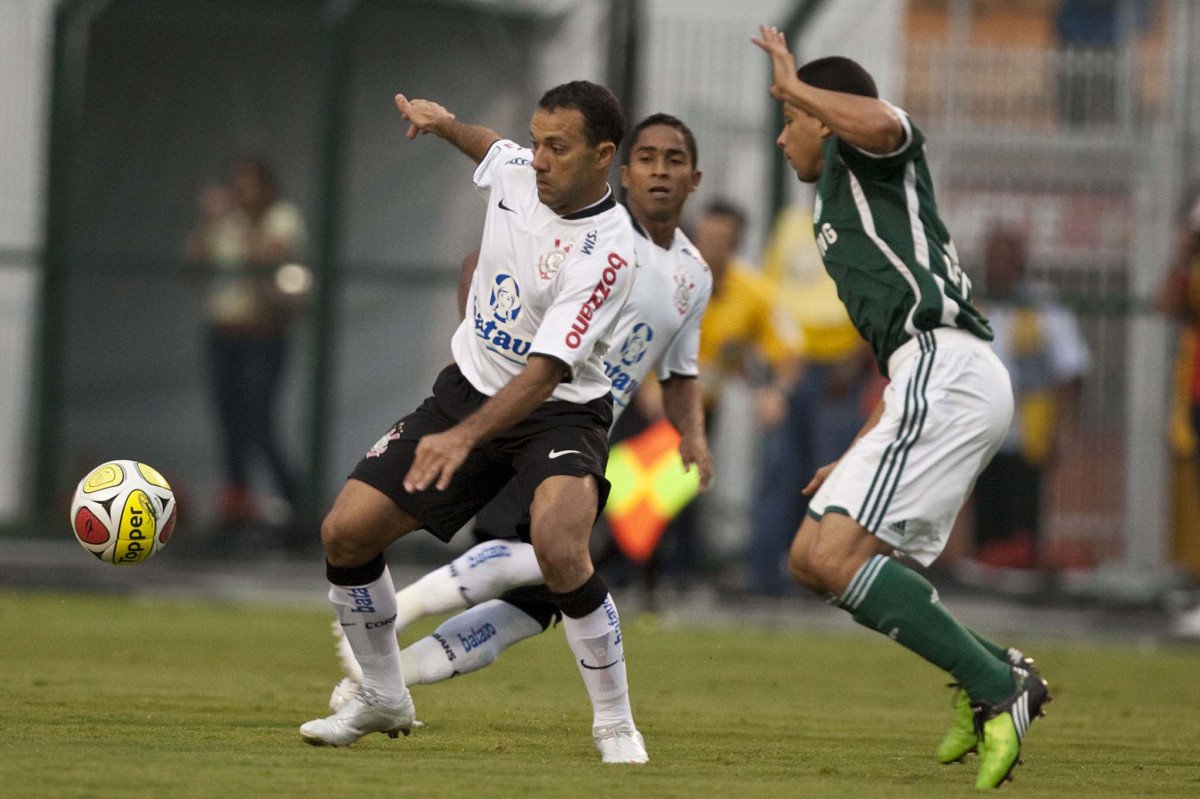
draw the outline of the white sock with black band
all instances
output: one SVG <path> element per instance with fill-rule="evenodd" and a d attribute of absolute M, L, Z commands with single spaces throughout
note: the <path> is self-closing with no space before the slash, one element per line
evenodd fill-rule
<path fill-rule="evenodd" d="M 593 728 L 611 727 L 623 722 L 633 726 L 620 623 L 616 608 L 605 584 L 598 574 L 594 573 L 583 585 L 573 591 L 553 596 L 563 614 L 563 627 L 592 702 L 594 713 Z"/>
<path fill-rule="evenodd" d="M 362 686 L 374 690 L 386 703 L 397 704 L 402 702 L 407 691 L 401 666 L 400 652 L 394 627 L 397 611 L 395 588 L 381 554 L 369 563 L 356 567 L 343 568 L 327 565 L 327 575 L 331 584 L 329 595 L 342 630 L 363 672 Z"/>

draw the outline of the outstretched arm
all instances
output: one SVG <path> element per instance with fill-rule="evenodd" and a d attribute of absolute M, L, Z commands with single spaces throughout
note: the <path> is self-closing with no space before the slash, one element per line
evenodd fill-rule
<path fill-rule="evenodd" d="M 783 102 L 790 103 L 824 123 L 839 138 L 864 151 L 879 155 L 895 152 L 904 141 L 904 125 L 889 105 L 875 98 L 821 89 L 803 83 L 797 76 L 795 60 L 787 47 L 783 34 L 773 27 L 760 26 L 762 38 L 751 38 L 752 42 L 766 52 L 771 58 L 774 82 L 770 90 L 771 96 Z"/>
<path fill-rule="evenodd" d="M 472 449 L 522 420 L 550 396 L 566 375 L 565 367 L 557 359 L 531 354 L 523 371 L 504 386 L 477 411 L 446 431 L 422 437 L 418 443 L 414 461 L 404 480 L 405 489 L 410 492 L 422 491 L 435 484 L 438 491 L 447 489 L 453 475 L 466 459 Z"/>
<path fill-rule="evenodd" d="M 700 478 L 700 491 L 706 490 L 712 478 L 713 472 L 712 460 L 707 443 L 701 398 L 697 378 L 674 375 L 662 383 L 662 401 L 667 418 L 681 435 L 679 450 L 685 468 L 697 467 Z"/>
<path fill-rule="evenodd" d="M 467 124 L 457 121 L 454 114 L 436 102 L 420 99 L 409 100 L 402 94 L 396 94 L 395 102 L 403 118 L 411 123 L 406 134 L 409 139 L 414 139 L 419 134 L 432 133 L 454 145 L 477 164 L 482 161 L 491 145 L 501 137 L 494 131 L 484 126 Z"/>

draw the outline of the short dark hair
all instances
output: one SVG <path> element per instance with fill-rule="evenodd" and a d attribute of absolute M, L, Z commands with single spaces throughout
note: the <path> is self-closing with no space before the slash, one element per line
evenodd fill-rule
<path fill-rule="evenodd" d="M 708 203 L 704 210 L 704 216 L 723 216 L 731 219 L 736 223 L 735 245 L 740 243 L 741 238 L 747 223 L 747 216 L 743 209 L 732 201 L 724 198 L 717 198 Z"/>
<path fill-rule="evenodd" d="M 801 81 L 816 88 L 875 98 L 879 96 L 875 82 L 867 70 L 851 59 L 841 56 L 831 56 L 810 61 L 799 68 L 797 74 Z"/>
<path fill-rule="evenodd" d="M 619 148 L 625 132 L 625 119 L 621 104 L 609 89 L 588 81 L 578 80 L 556 86 L 545 93 L 538 103 L 538 108 L 550 111 L 562 108 L 579 110 L 584 119 L 585 133 L 589 146 L 594 147 L 602 142 L 609 141 Z"/>
<path fill-rule="evenodd" d="M 642 131 L 650 127 L 661 125 L 676 129 L 682 134 L 691 160 L 691 164 L 694 170 L 698 162 L 698 154 L 696 142 L 693 132 L 686 124 L 676 117 L 665 113 L 655 113 L 645 118 L 636 125 L 631 134 L 631 148 L 635 145 Z"/>

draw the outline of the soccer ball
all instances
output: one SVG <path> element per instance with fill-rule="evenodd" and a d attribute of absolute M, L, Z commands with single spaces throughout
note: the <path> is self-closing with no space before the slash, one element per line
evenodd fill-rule
<path fill-rule="evenodd" d="M 75 492 L 71 510 L 71 521 L 76 538 L 83 547 L 104 562 L 114 564 L 136 564 L 147 560 L 169 541 L 176 522 L 176 502 L 169 484 L 159 472 L 148 465 L 130 460 L 114 460 L 97 467 L 81 480 Z"/>

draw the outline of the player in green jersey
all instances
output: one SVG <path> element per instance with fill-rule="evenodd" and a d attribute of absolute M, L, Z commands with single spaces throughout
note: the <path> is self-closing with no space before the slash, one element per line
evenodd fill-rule
<path fill-rule="evenodd" d="M 970 304 L 971 286 L 938 213 L 921 134 L 902 111 L 879 99 L 873 78 L 857 63 L 842 57 L 823 58 L 797 69 L 781 33 L 765 26 L 754 43 L 770 55 L 773 71 L 772 97 L 783 103 L 785 126 L 777 141 L 801 181 L 817 184 L 813 228 L 820 253 L 855 326 L 872 347 L 882 371 L 892 382 L 856 440 L 838 462 L 821 468 L 803 492 L 812 496 L 808 514 L 792 545 L 788 567 L 798 581 L 851 613 L 855 621 L 880 632 L 955 676 L 956 723 L 937 750 L 940 762 L 952 762 L 977 749 L 981 758 L 976 787 L 995 787 L 1011 776 L 1025 731 L 1049 698 L 1046 685 L 1031 662 L 1017 650 L 1001 648 L 964 627 L 943 606 L 928 580 L 892 557 L 899 552 L 927 566 L 942 552 L 955 518 L 978 476 L 1004 439 L 1013 415 L 1013 396 L 1007 372 L 987 344 L 993 335 L 983 316 Z"/>

